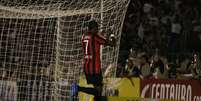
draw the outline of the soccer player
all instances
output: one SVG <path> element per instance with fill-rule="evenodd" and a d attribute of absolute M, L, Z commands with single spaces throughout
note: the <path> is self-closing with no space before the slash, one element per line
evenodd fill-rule
<path fill-rule="evenodd" d="M 103 84 L 102 83 L 103 79 L 101 69 L 100 50 L 101 45 L 104 45 L 115 46 L 115 41 L 114 34 L 112 34 L 109 36 L 103 35 L 103 33 L 99 33 L 98 30 L 98 23 L 95 21 L 93 20 L 89 22 L 88 27 L 88 31 L 87 33 L 83 33 L 82 38 L 82 46 L 84 54 L 83 64 L 83 68 L 86 78 L 88 84 L 91 84 L 95 87 L 93 88 L 80 87 L 74 83 L 71 87 L 71 96 L 75 96 L 78 91 L 81 91 L 90 94 L 94 95 L 94 100 L 97 101 L 101 101 L 102 87 Z"/>

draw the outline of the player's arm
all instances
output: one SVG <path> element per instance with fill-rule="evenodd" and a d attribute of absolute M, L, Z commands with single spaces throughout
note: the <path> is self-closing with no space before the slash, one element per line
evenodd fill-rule
<path fill-rule="evenodd" d="M 109 77 L 110 73 L 112 73 L 112 68 L 115 66 L 113 64 L 109 64 L 107 67 L 105 72 L 104 75 L 105 78 Z"/>
<path fill-rule="evenodd" d="M 102 44 L 110 46 L 115 46 L 116 44 L 116 39 L 114 35 L 114 34 L 107 35 L 104 33 L 105 34 L 101 33 L 98 33 L 98 36 L 101 38 L 103 38 L 101 39 L 105 41 L 102 41 Z M 101 42 L 101 41 L 100 40 L 100 42 Z"/>

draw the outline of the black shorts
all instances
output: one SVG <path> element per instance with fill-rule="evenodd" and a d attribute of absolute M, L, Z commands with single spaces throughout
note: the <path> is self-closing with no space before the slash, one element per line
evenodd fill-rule
<path fill-rule="evenodd" d="M 102 83 L 103 79 L 102 74 L 91 75 L 89 74 L 85 74 L 86 78 L 88 84 L 98 85 L 102 85 Z"/>

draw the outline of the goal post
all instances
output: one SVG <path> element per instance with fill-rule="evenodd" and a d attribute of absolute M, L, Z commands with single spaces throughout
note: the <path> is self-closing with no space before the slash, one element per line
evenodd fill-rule
<path fill-rule="evenodd" d="M 6 89 L 0 90 L 0 93 L 5 93 L 2 91 L 6 91 L 6 94 L 2 96 L 8 99 L 15 95 L 15 99 L 18 101 L 60 101 L 65 100 L 70 101 L 69 90 L 69 86 L 71 83 L 79 80 L 80 71 L 82 68 L 82 60 L 83 56 L 81 44 L 81 39 L 82 33 L 87 31 L 86 23 L 90 21 L 91 15 L 99 24 L 101 29 L 106 32 L 112 31 L 117 39 L 117 44 L 115 48 L 107 47 L 103 47 L 102 52 L 102 67 L 104 71 L 109 64 L 117 64 L 119 46 L 124 18 L 130 0 L 1 0 L 0 3 L 0 70 L 0 84 L 4 82 L 13 82 L 13 89 L 16 91 L 10 94 L 11 90 L 5 85 L 0 85 L 0 87 Z M 115 75 L 114 71 L 113 75 Z"/>

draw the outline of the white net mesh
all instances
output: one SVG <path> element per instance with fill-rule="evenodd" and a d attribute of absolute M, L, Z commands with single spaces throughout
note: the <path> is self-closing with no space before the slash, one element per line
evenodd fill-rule
<path fill-rule="evenodd" d="M 116 64 L 121 33 L 122 25 L 129 0 L 0 0 L 0 73 L 0 99 L 12 99 L 9 101 L 53 101 L 57 100 L 62 101 L 70 101 L 69 90 L 69 84 L 74 81 L 78 81 L 82 65 L 81 63 L 83 55 L 81 45 L 81 34 L 86 31 L 86 24 L 92 18 L 96 19 L 99 23 L 102 30 L 106 32 L 111 29 L 117 38 L 117 45 L 115 48 L 107 47 L 103 47 L 102 56 L 102 67 L 104 71 L 108 64 L 112 63 Z"/>

